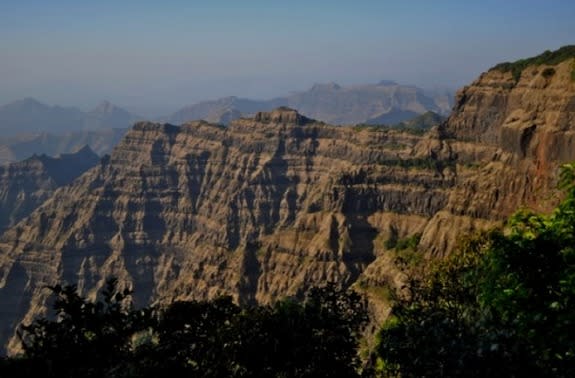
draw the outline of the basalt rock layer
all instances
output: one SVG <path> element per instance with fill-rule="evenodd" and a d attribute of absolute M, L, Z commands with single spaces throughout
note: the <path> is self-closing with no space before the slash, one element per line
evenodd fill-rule
<path fill-rule="evenodd" d="M 529 67 L 516 82 L 511 72 L 489 71 L 459 93 L 453 115 L 437 129 L 423 136 L 392 130 L 332 127 L 306 118 L 285 107 L 236 121 L 226 128 L 198 121 L 180 126 L 144 122 L 136 124 L 108 158 L 54 195 L 26 219 L 6 232 L 0 240 L 0 338 L 15 350 L 14 328 L 22 321 L 27 322 L 46 311 L 47 292 L 43 285 L 62 281 L 77 282 L 80 291 L 93 298 L 111 275 L 134 287 L 136 304 L 167 302 L 177 299 L 204 299 L 227 293 L 242 303 L 269 302 L 282 296 L 299 296 L 310 287 L 330 281 L 363 288 L 372 299 L 385 294 L 377 289 L 401 281 L 390 241 L 421 234 L 418 250 L 427 257 L 442 255 L 453 249 L 459 237 L 473 230 L 495 224 L 523 205 L 545 210 L 557 201 L 553 188 L 559 164 L 575 159 L 572 145 L 575 85 L 571 79 L 572 60 L 554 66 L 554 76 L 544 75 L 541 67 Z M 385 315 L 385 308 L 378 308 L 377 314 Z"/>
<path fill-rule="evenodd" d="M 49 157 L 45 155 L 35 156 L 20 162 L 0 167 L 0 234 L 7 228 L 11 227 L 31 213 L 54 193 L 57 188 L 70 183 L 77 177 L 97 164 L 100 158 L 87 146 L 74 153 L 62 155 L 56 158 Z"/>

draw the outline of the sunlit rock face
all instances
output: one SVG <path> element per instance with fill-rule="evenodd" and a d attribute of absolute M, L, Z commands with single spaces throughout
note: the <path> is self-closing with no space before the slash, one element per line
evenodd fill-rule
<path fill-rule="evenodd" d="M 545 211 L 558 200 L 553 190 L 559 164 L 575 159 L 572 145 L 575 86 L 569 77 L 571 61 L 555 66 L 555 76 L 545 77 L 529 68 L 517 83 L 510 74 L 491 70 L 460 91 L 452 116 L 442 125 L 424 136 L 376 128 L 333 127 L 307 118 L 286 107 L 231 122 L 229 128 L 198 121 L 179 126 L 145 122 L 137 123 L 108 158 L 69 185 L 60 189 L 27 218 L 5 232 L 0 241 L 0 338 L 15 350 L 14 326 L 46 312 L 46 285 L 63 281 L 77 283 L 81 292 L 93 299 L 108 277 L 114 276 L 134 288 L 136 305 L 190 299 L 206 299 L 227 293 L 242 303 L 267 303 L 283 296 L 301 296 L 308 288 L 330 282 L 364 288 L 377 307 L 376 287 L 401 283 L 402 276 L 385 241 L 420 234 L 419 251 L 428 258 L 444 255 L 455 247 L 459 238 L 472 231 L 492 226 L 523 205 Z M 387 308 L 380 306 L 377 313 L 384 317 Z"/>

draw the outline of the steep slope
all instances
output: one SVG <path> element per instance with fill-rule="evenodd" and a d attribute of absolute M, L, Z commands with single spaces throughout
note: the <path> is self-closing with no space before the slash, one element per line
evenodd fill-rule
<path fill-rule="evenodd" d="M 106 278 L 113 274 L 134 287 L 138 304 L 230 294 L 240 302 L 268 302 L 285 295 L 301 295 L 308 287 L 332 281 L 344 286 L 355 284 L 366 291 L 382 317 L 386 309 L 375 298 L 386 295 L 380 288 L 402 282 L 390 240 L 421 237 L 418 247 L 423 259 L 442 255 L 454 248 L 459 238 L 476 229 L 492 226 L 522 205 L 544 210 L 557 201 L 554 187 L 558 165 L 574 159 L 573 138 L 575 114 L 574 59 L 570 58 L 548 65 L 529 65 L 517 74 L 494 68 L 460 91 L 452 116 L 435 130 L 422 136 L 391 130 L 332 127 L 309 119 L 286 107 L 234 122 L 227 128 L 196 121 L 179 127 L 167 124 L 137 123 L 108 158 L 68 186 L 60 189 L 29 217 L 7 231 L 0 240 L 0 340 L 10 340 L 17 324 L 45 311 L 47 294 L 43 285 L 63 280 L 78 282 L 80 291 L 94 297 Z"/>
<path fill-rule="evenodd" d="M 70 183 L 78 176 L 97 164 L 99 157 L 86 146 L 73 154 L 66 154 L 56 158 L 51 158 L 44 155 L 40 156 L 34 156 L 21 162 L 8 165 L 0 168 L 0 234 L 7 228 L 12 226 L 27 216 L 53 194 L 57 188 Z"/>
<path fill-rule="evenodd" d="M 448 166 L 411 156 L 411 151 L 421 137 L 390 131 L 363 131 L 327 126 L 308 119 L 291 110 L 283 108 L 269 113 L 258 113 L 254 119 L 239 120 L 226 129 L 198 121 L 181 127 L 140 122 L 128 134 L 108 159 L 75 181 L 74 185 L 63 188 L 27 219 L 5 233 L 0 243 L 0 315 L 2 319 L 4 340 L 10 335 L 16 322 L 42 312 L 47 293 L 43 284 L 60 280 L 79 282 L 80 289 L 92 296 L 110 274 L 134 285 L 138 304 L 159 300 L 213 297 L 226 292 L 243 302 L 266 302 L 283 295 L 301 295 L 309 286 L 327 281 L 350 285 L 376 256 L 375 240 L 381 230 L 396 222 L 401 235 L 412 229 L 420 229 L 426 220 L 446 205 L 453 174 Z"/>

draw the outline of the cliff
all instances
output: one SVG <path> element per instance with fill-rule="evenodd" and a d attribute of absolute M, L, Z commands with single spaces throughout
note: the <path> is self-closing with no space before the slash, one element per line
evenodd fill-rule
<path fill-rule="evenodd" d="M 553 190 L 558 165 L 573 159 L 572 144 L 575 85 L 570 77 L 573 59 L 554 64 L 554 75 L 544 74 L 546 66 L 527 66 L 517 81 L 513 73 L 491 70 L 460 92 L 451 118 L 424 137 L 389 129 L 332 127 L 305 117 L 284 107 L 234 122 L 226 128 L 199 121 L 178 126 L 145 122 L 136 124 L 108 158 L 66 187 L 62 188 L 27 218 L 4 233 L 0 241 L 0 339 L 11 339 L 16 325 L 46 311 L 46 284 L 59 281 L 78 282 L 81 292 L 94 298 L 108 276 L 114 275 L 134 288 L 136 304 L 164 302 L 179 299 L 202 299 L 228 293 L 241 303 L 268 302 L 286 295 L 300 296 L 309 287 L 331 281 L 346 287 L 354 284 L 367 292 L 379 316 L 385 316 L 384 288 L 401 283 L 402 275 L 388 241 L 421 235 L 418 248 L 424 259 L 442 255 L 453 249 L 460 237 L 476 229 L 492 226 L 522 205 L 544 210 L 557 201 Z"/>
<path fill-rule="evenodd" d="M 77 177 L 97 164 L 99 157 L 87 146 L 74 153 L 64 154 L 56 158 L 52 158 L 45 155 L 35 156 L 20 162 L 10 164 L 4 167 L 0 166 L 0 234 L 7 228 L 11 227 L 24 218 L 51 196 L 57 188 L 70 183 Z"/>

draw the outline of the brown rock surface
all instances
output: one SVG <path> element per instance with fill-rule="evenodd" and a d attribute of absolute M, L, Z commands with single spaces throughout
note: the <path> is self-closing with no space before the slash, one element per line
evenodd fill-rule
<path fill-rule="evenodd" d="M 14 225 L 29 214 L 51 196 L 58 187 L 71 183 L 78 176 L 97 164 L 99 157 L 88 147 L 84 147 L 75 153 L 62 155 L 56 158 L 52 158 L 45 155 L 32 157 L 23 161 L 0 167 L 0 235 L 5 229 Z"/>
<path fill-rule="evenodd" d="M 227 128 L 196 121 L 179 127 L 166 124 L 137 123 L 109 157 L 70 186 L 62 188 L 28 218 L 6 232 L 0 240 L 0 339 L 9 340 L 17 324 L 45 311 L 46 292 L 42 285 L 59 281 L 78 282 L 81 292 L 93 297 L 111 274 L 134 286 L 137 304 L 230 294 L 240 302 L 268 302 L 285 295 L 301 295 L 308 287 L 331 281 L 347 286 L 357 283 L 374 299 L 383 296 L 376 288 L 399 283 L 403 279 L 384 243 L 392 236 L 402 238 L 421 233 L 419 249 L 429 256 L 446 254 L 465 233 L 497 223 L 520 206 L 548 209 L 556 200 L 553 189 L 558 165 L 574 158 L 572 143 L 575 85 L 568 77 L 571 61 L 557 65 L 555 76 L 540 78 L 533 67 L 515 84 L 509 75 L 491 70 L 460 92 L 454 114 L 440 128 L 422 137 L 396 131 L 333 127 L 307 119 L 286 108 L 235 121 Z M 380 314 L 385 315 L 384 301 L 373 301 Z"/>

